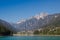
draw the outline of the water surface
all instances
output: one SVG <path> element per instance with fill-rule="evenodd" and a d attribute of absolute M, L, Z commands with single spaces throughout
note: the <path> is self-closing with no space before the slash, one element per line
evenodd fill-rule
<path fill-rule="evenodd" d="M 60 40 L 60 36 L 6 36 L 4 37 L 0 37 L 0 40 Z"/>

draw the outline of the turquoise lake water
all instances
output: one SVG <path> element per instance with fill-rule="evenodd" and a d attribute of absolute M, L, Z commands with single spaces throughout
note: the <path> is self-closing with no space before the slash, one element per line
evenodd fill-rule
<path fill-rule="evenodd" d="M 7 36 L 5 37 L 0 37 L 0 40 L 60 40 L 60 36 Z"/>

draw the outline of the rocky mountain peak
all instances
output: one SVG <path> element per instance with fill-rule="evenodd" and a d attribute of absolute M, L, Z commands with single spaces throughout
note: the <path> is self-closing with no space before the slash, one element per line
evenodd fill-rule
<path fill-rule="evenodd" d="M 40 18 L 44 19 L 44 17 L 48 16 L 48 14 L 44 12 L 43 12 L 39 14 L 34 16 L 35 18 L 39 20 Z"/>

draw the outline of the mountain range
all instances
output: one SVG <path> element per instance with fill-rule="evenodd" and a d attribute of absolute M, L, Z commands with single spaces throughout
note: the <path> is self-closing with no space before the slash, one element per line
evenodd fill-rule
<path fill-rule="evenodd" d="M 13 24 L 0 20 L 0 26 L 2 23 L 5 27 L 6 25 L 6 28 L 11 29 L 9 30 L 20 32 L 21 31 L 25 31 L 34 30 L 47 27 L 49 26 L 52 27 L 52 26 L 55 27 L 59 27 L 60 25 L 60 13 L 50 14 L 44 13 L 42 13 L 31 17 L 28 19 L 24 20 L 24 19 L 20 21 L 16 22 L 18 23 L 13 23 Z"/>
<path fill-rule="evenodd" d="M 58 21 L 60 24 L 60 13 L 51 14 L 43 13 L 41 14 L 39 14 L 32 17 L 26 20 L 24 20 L 17 22 L 17 25 L 16 23 L 17 27 L 16 25 L 17 29 L 20 31 L 24 31 L 28 30 L 26 31 L 30 30 L 34 30 L 38 29 L 43 28 L 49 25 L 49 26 L 53 25 L 53 27 L 56 22 L 56 25 Z"/>

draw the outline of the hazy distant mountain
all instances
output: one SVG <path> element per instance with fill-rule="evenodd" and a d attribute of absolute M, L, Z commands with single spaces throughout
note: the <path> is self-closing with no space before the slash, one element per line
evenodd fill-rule
<path fill-rule="evenodd" d="M 33 30 L 43 28 L 50 26 L 50 27 L 55 26 L 55 27 L 60 26 L 60 13 L 52 14 L 50 14 L 50 15 L 46 13 L 41 13 L 43 14 L 39 14 L 32 17 L 28 19 L 19 21 L 16 23 L 9 23 L 0 19 L 0 25 L 3 25 L 8 29 L 14 32 L 23 31 L 28 30 L 26 31 L 30 30 Z"/>
<path fill-rule="evenodd" d="M 23 30 L 33 30 L 39 28 L 39 26 L 43 26 L 43 22 L 44 18 L 48 16 L 46 13 L 42 13 L 42 14 L 37 15 L 30 18 L 21 22 L 21 21 L 16 23 L 18 23 L 17 26 L 18 24 L 18 29 Z"/>
<path fill-rule="evenodd" d="M 21 22 L 16 25 L 18 25 L 18 29 L 21 30 L 32 30 L 41 28 L 45 26 L 46 25 L 48 25 L 52 23 L 58 18 L 59 20 L 60 16 L 60 13 L 53 14 L 49 15 L 45 13 L 44 13 L 34 16 L 29 19 L 22 21 L 23 22 L 19 21 Z"/>

